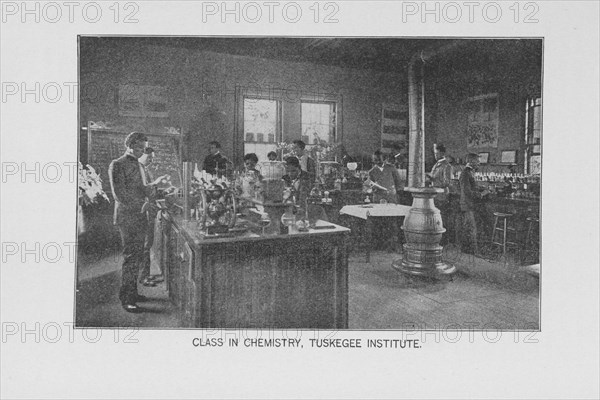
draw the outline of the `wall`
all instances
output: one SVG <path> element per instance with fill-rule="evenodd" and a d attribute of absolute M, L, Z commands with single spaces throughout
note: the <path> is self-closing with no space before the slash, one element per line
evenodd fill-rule
<path fill-rule="evenodd" d="M 541 92 L 542 40 L 476 40 L 427 66 L 426 74 L 426 162 L 429 168 L 433 163 L 432 143 L 444 143 L 447 149 L 447 153 L 463 160 L 468 152 L 490 152 L 490 163 L 496 163 L 500 161 L 501 150 L 518 150 L 518 164 L 523 165 L 525 117 L 525 104 L 527 96 L 539 96 Z M 489 93 L 499 93 L 499 127 L 497 148 L 467 149 L 467 97 Z"/>
<path fill-rule="evenodd" d="M 81 46 L 81 98 L 80 119 L 82 126 L 89 120 L 110 121 L 152 131 L 164 126 L 179 126 L 186 132 L 195 133 L 189 144 L 193 153 L 205 154 L 209 140 L 220 140 L 225 154 L 233 154 L 236 113 L 236 86 L 257 87 L 263 89 L 284 88 L 284 111 L 302 96 L 317 92 L 330 94 L 342 98 L 342 117 L 338 132 L 343 136 L 343 144 L 349 154 L 354 156 L 367 155 L 380 146 L 380 116 L 382 103 L 406 103 L 405 73 L 401 71 L 397 74 L 324 66 L 307 63 L 298 63 L 197 51 L 191 49 L 132 45 L 125 39 L 89 39 Z M 118 85 L 124 83 L 165 86 L 168 90 L 169 118 L 119 118 L 117 103 Z M 205 121 L 211 118 L 219 121 L 207 129 Z M 283 129 L 289 133 L 294 127 L 293 122 Z"/>

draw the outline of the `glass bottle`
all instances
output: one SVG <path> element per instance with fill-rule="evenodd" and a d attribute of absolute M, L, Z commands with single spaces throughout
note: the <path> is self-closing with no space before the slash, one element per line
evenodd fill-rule
<path fill-rule="evenodd" d="M 281 220 L 281 233 L 284 234 L 288 234 L 290 231 L 291 227 L 295 225 L 295 216 L 293 210 L 293 206 L 289 206 L 286 210 L 282 215 Z"/>

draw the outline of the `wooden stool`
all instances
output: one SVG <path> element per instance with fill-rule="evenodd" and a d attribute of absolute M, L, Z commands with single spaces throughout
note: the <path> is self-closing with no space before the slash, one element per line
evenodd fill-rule
<path fill-rule="evenodd" d="M 516 235 L 516 230 L 514 227 L 508 226 L 508 220 L 514 216 L 514 214 L 508 213 L 494 212 L 493 214 L 495 217 L 494 225 L 492 233 L 491 243 L 501 246 L 503 251 L 502 255 L 506 255 L 506 246 L 513 246 L 518 247 L 518 244 L 515 242 L 508 241 L 508 235 L 509 231 L 513 236 L 513 239 Z M 502 242 L 496 241 L 496 232 L 498 231 L 502 232 Z M 500 222 L 501 226 L 497 226 Z"/>

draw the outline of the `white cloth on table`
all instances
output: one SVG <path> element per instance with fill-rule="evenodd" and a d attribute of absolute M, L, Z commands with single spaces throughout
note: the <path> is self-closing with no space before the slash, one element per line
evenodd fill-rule
<path fill-rule="evenodd" d="M 393 217 L 406 216 L 410 213 L 411 206 L 402 205 L 388 203 L 388 204 L 353 205 L 343 206 L 339 213 L 348 215 L 367 220 L 367 212 L 372 217 L 387 217 L 385 216 Z"/>

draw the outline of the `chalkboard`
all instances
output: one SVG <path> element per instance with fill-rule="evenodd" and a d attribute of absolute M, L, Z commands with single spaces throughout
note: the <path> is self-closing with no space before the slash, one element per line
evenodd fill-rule
<path fill-rule="evenodd" d="M 105 192 L 110 193 L 110 183 L 108 175 L 108 169 L 111 161 L 122 156 L 126 150 L 124 142 L 126 137 L 131 131 L 123 131 L 104 129 L 88 129 L 88 164 L 92 166 L 100 176 L 103 182 L 103 188 Z M 154 178 L 166 174 L 170 175 L 172 184 L 177 187 L 181 187 L 180 148 L 181 135 L 170 133 L 161 134 L 145 133 L 149 140 L 148 145 L 155 150 L 154 160 L 149 169 Z"/>

